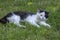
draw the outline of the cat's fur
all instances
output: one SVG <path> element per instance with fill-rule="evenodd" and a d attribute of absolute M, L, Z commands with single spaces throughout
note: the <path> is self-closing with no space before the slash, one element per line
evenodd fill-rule
<path fill-rule="evenodd" d="M 35 26 L 40 27 L 41 24 L 42 25 L 50 27 L 50 25 L 46 23 L 46 21 L 48 17 L 49 12 L 42 10 L 38 10 L 36 14 L 34 13 L 29 12 L 17 11 L 9 13 L 1 19 L 0 18 L 0 23 L 4 24 L 8 22 L 10 23 L 14 23 L 16 25 L 20 27 L 26 27 L 22 25 L 20 25 L 21 20 L 22 21 L 25 21 Z M 38 25 L 39 23 L 40 25 Z M 37 25 L 37 23 L 38 23 L 38 24 Z"/>

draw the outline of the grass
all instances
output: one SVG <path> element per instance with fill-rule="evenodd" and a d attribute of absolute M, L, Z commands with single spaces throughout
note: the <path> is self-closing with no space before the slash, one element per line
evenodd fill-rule
<path fill-rule="evenodd" d="M 28 26 L 24 29 L 19 27 L 17 27 L 13 24 L 6 24 L 5 26 L 1 24 L 0 25 L 0 40 L 60 40 L 60 0 L 0 0 L 0 18 L 1 18 L 7 14 L 9 12 L 16 11 L 20 11 L 18 10 L 22 11 L 20 10 L 25 11 L 30 11 L 36 13 L 37 9 L 42 9 L 50 12 L 48 21 L 46 22 L 49 23 L 51 26 L 51 28 L 43 27 L 45 26 L 40 26 L 40 28 L 38 28 L 27 23 L 25 22 L 20 24 L 26 25 L 24 26 Z"/>

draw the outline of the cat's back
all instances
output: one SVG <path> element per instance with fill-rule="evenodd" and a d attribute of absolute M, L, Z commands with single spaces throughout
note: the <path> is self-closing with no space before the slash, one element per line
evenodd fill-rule
<path fill-rule="evenodd" d="M 15 13 L 13 14 L 20 16 L 21 19 L 24 19 L 30 15 L 31 16 L 35 14 L 31 12 L 20 11 L 16 11 L 12 13 Z"/>

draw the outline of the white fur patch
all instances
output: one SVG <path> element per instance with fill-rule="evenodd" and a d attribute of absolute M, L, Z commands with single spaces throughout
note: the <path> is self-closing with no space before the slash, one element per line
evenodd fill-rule
<path fill-rule="evenodd" d="M 10 17 L 8 17 L 6 18 L 10 21 L 8 22 L 19 22 L 20 20 L 20 16 L 18 16 L 14 14 Z"/>

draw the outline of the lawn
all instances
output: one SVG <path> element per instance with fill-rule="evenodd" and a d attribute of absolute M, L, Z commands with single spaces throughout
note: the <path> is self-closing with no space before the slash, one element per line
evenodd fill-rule
<path fill-rule="evenodd" d="M 49 17 L 47 23 L 49 23 L 51 26 L 51 28 L 48 28 L 44 26 L 40 26 L 40 28 L 34 27 L 36 26 L 30 25 L 30 24 L 26 22 L 20 24 L 22 24 L 26 26 L 25 30 L 24 28 L 17 27 L 13 24 L 8 24 L 2 25 L 0 22 L 0 40 L 60 40 L 60 0 L 0 0 L 0 18 L 1 18 L 7 14 L 8 12 L 17 11 L 30 11 L 34 13 L 36 13 L 37 9 L 42 9 L 48 11 L 49 11 Z"/>

